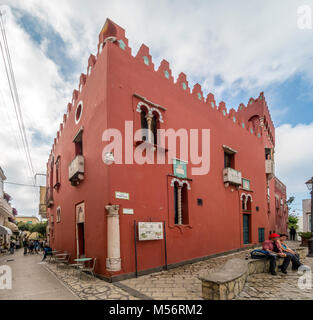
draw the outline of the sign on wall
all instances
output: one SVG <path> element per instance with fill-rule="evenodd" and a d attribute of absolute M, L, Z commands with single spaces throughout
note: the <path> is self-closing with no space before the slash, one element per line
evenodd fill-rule
<path fill-rule="evenodd" d="M 129 215 L 133 215 L 134 213 L 134 209 L 124 208 L 123 209 L 123 214 Z"/>
<path fill-rule="evenodd" d="M 138 222 L 138 227 L 139 241 L 156 240 L 162 240 L 163 238 L 163 223 L 161 222 Z"/>
<path fill-rule="evenodd" d="M 175 159 L 173 159 L 173 172 L 174 176 L 181 178 L 187 178 L 187 162 L 181 160 Z"/>
<path fill-rule="evenodd" d="M 129 193 L 122 192 L 116 191 L 115 193 L 115 197 L 116 199 L 129 200 L 130 196 L 129 198 Z"/>
<path fill-rule="evenodd" d="M 246 179 L 242 179 L 242 188 L 246 190 L 250 190 L 250 181 Z"/>

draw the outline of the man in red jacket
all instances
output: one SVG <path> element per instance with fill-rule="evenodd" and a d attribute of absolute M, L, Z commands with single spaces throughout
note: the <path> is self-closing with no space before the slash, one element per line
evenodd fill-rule
<path fill-rule="evenodd" d="M 288 274 L 286 270 L 290 262 L 291 258 L 284 253 L 278 241 L 280 237 L 278 234 L 274 233 L 270 235 L 270 240 L 268 240 L 264 241 L 262 245 L 263 249 L 269 253 L 267 257 L 270 261 L 270 273 L 273 275 L 277 275 L 276 270 L 275 272 L 276 267 L 276 263 L 277 257 L 283 257 L 284 259 L 283 264 L 279 267 L 284 274 Z"/>

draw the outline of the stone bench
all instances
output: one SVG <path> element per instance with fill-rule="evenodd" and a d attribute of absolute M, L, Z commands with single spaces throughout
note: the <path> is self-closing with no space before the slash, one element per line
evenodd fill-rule
<path fill-rule="evenodd" d="M 200 277 L 202 284 L 202 297 L 207 300 L 230 300 L 237 296 L 244 288 L 246 280 L 249 275 L 269 272 L 269 259 L 253 259 L 249 258 L 248 260 L 238 259 L 234 259 L 228 260 L 224 266 L 219 271 L 211 273 L 205 276 Z M 296 249 L 302 261 L 308 252 L 306 247 L 301 247 Z M 284 258 L 278 258 L 276 268 L 282 264 Z"/>

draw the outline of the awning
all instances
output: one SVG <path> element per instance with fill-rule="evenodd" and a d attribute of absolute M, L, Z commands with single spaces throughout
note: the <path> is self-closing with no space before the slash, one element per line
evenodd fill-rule
<path fill-rule="evenodd" d="M 14 223 L 7 221 L 4 222 L 5 227 L 9 228 L 13 233 L 19 233 L 19 229 L 18 229 L 17 225 L 14 224 Z"/>
<path fill-rule="evenodd" d="M 0 225 L 0 235 L 12 235 L 12 231 L 8 228 L 4 226 Z"/>

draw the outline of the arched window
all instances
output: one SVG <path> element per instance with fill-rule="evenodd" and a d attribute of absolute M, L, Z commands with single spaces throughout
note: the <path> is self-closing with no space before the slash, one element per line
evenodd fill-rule
<path fill-rule="evenodd" d="M 184 184 L 182 188 L 181 207 L 182 205 L 182 224 L 184 225 L 188 225 L 189 223 L 188 205 L 188 188 L 186 184 Z"/>
<path fill-rule="evenodd" d="M 159 120 L 158 115 L 154 113 L 153 116 L 151 123 L 151 129 L 153 137 L 153 143 L 156 144 L 157 144 L 157 131 L 159 128 Z"/>
<path fill-rule="evenodd" d="M 147 112 L 143 110 L 141 112 L 141 129 L 148 129 L 147 115 Z M 146 133 L 143 133 L 142 135 L 142 139 L 143 141 L 147 141 L 148 140 L 148 136 L 147 138 Z"/>
<path fill-rule="evenodd" d="M 241 199 L 242 201 L 242 210 L 246 210 L 246 197 L 244 194 Z"/>
<path fill-rule="evenodd" d="M 252 206 L 251 205 L 251 198 L 249 195 L 247 198 L 246 209 L 247 211 L 251 211 Z"/>
<path fill-rule="evenodd" d="M 158 137 L 157 136 L 158 129 L 160 129 L 160 123 L 163 122 L 163 118 L 161 113 L 157 108 L 151 107 L 141 102 L 137 105 L 137 107 L 136 111 L 140 113 L 141 129 L 144 130 L 149 130 L 147 131 L 142 133 L 142 140 L 145 141 L 155 144 L 157 144 Z"/>
<path fill-rule="evenodd" d="M 59 223 L 61 222 L 61 209 L 59 206 L 56 211 L 56 222 Z"/>
<path fill-rule="evenodd" d="M 178 187 L 179 187 L 177 182 L 175 182 L 174 185 L 174 212 L 175 214 L 174 218 L 174 222 L 177 226 L 179 220 L 177 219 L 179 219 L 178 206 Z"/>
<path fill-rule="evenodd" d="M 190 185 L 185 182 L 180 181 L 175 179 L 177 181 L 173 182 L 172 180 L 172 185 L 174 188 L 174 221 L 175 225 L 188 225 L 189 223 L 188 202 L 188 189 L 190 189 Z"/>

